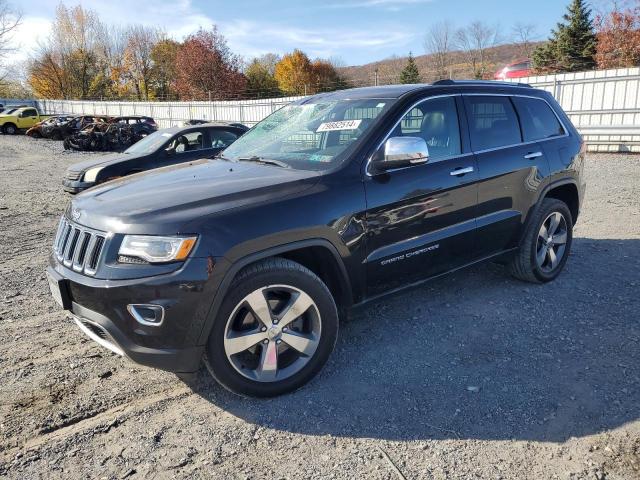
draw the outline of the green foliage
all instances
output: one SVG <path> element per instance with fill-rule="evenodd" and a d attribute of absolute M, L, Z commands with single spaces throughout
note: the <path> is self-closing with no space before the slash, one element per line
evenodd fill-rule
<path fill-rule="evenodd" d="M 247 96 L 251 97 L 266 98 L 272 96 L 277 96 L 279 92 L 278 83 L 269 66 L 256 57 L 247 68 L 245 71 L 245 75 L 247 79 Z"/>
<path fill-rule="evenodd" d="M 563 17 L 563 22 L 558 24 L 557 28 L 553 31 L 549 41 L 535 50 L 532 58 L 535 70 L 541 73 L 570 72 L 589 70 L 595 68 L 595 57 L 597 41 L 591 17 L 591 11 L 584 0 L 573 0 Z"/>
<path fill-rule="evenodd" d="M 400 75 L 400 84 L 411 84 L 420 83 L 421 80 L 417 65 L 410 51 L 407 63 Z"/>

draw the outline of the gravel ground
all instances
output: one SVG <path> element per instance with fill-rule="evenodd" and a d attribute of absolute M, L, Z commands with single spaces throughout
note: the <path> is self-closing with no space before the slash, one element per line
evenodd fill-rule
<path fill-rule="evenodd" d="M 170 374 L 142 367 L 111 354 L 84 337 L 50 299 L 44 271 L 57 220 L 69 199 L 59 185 L 65 166 L 91 154 L 65 153 L 59 143 L 0 135 L 0 244 L 5 258 L 0 264 L 0 475 L 15 478 L 341 478 L 630 479 L 640 479 L 640 157 L 622 155 L 590 155 L 587 168 L 588 190 L 571 257 L 563 274 L 553 283 L 537 287 L 510 279 L 499 265 L 477 266 L 358 310 L 344 325 L 333 358 L 316 380 L 296 393 L 267 401 L 237 398 L 201 376 L 193 389 Z"/>

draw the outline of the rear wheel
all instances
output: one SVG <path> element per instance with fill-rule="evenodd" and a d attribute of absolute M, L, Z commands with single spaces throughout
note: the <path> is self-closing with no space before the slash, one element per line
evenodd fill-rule
<path fill-rule="evenodd" d="M 207 346 L 206 365 L 212 376 L 226 388 L 238 394 L 262 397 L 276 396 L 299 388 L 316 375 L 326 362 L 335 344 L 338 328 L 338 314 L 334 300 L 329 290 L 319 277 L 302 265 L 286 259 L 272 258 L 255 264 L 242 271 L 234 281 L 214 323 Z"/>
<path fill-rule="evenodd" d="M 560 200 L 552 198 L 545 198 L 527 226 L 521 247 L 516 257 L 511 261 L 510 268 L 512 275 L 521 280 L 537 283 L 550 281 L 556 278 L 562 270 L 568 258 L 572 242 L 572 218 L 568 206 Z"/>

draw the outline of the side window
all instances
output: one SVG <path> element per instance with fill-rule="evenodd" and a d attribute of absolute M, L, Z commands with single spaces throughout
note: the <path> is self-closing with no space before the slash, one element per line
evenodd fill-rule
<path fill-rule="evenodd" d="M 429 99 L 418 105 L 406 114 L 390 136 L 416 136 L 424 139 L 429 149 L 429 156 L 431 160 L 435 160 L 461 154 L 460 130 L 456 105 L 454 97 L 443 97 L 441 98 Z"/>
<path fill-rule="evenodd" d="M 225 148 L 235 141 L 238 137 L 238 135 L 229 131 L 225 130 L 215 129 L 210 129 L 209 132 L 211 143 L 210 148 Z"/>
<path fill-rule="evenodd" d="M 34 109 L 26 109 L 25 111 L 24 109 L 22 116 L 24 117 L 28 117 L 37 116 L 37 111 Z"/>
<path fill-rule="evenodd" d="M 513 101 L 521 121 L 524 139 L 526 141 L 532 141 L 539 140 L 561 135 L 565 133 L 563 128 L 551 108 L 544 100 L 527 97 L 514 97 Z"/>
<path fill-rule="evenodd" d="M 179 136 L 173 141 L 172 146 L 176 153 L 181 153 L 190 151 L 194 151 L 203 149 L 203 137 L 202 132 L 198 131 L 192 131 Z"/>
<path fill-rule="evenodd" d="M 472 148 L 476 151 L 516 144 L 522 142 L 518 119 L 509 97 L 497 96 L 466 96 L 465 100 L 469 119 L 469 126 Z"/>

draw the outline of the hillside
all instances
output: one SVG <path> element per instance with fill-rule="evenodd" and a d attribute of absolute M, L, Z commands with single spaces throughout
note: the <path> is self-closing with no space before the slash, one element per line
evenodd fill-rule
<path fill-rule="evenodd" d="M 351 84 L 358 86 L 373 85 L 376 67 L 378 71 L 379 84 L 387 84 L 398 83 L 400 72 L 405 65 L 407 57 L 393 57 L 363 65 L 342 67 L 340 71 Z M 490 78 L 492 78 L 495 71 L 507 64 L 523 58 L 521 46 L 516 44 L 505 44 L 487 49 Z M 473 78 L 471 67 L 462 51 L 451 52 L 452 59 L 451 70 L 452 78 Z M 433 55 L 427 54 L 414 57 L 423 81 L 428 82 L 436 80 L 433 70 Z"/>

